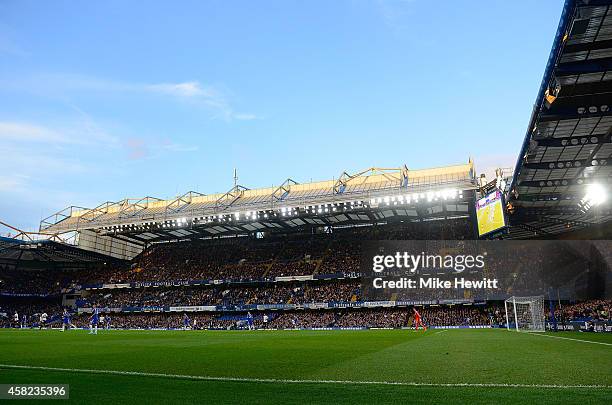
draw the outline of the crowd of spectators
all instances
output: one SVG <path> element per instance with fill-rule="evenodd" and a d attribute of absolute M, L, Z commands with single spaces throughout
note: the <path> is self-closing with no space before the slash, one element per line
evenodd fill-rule
<path fill-rule="evenodd" d="M 347 274 L 360 272 L 360 262 L 362 254 L 362 243 L 355 241 L 352 243 L 343 243 L 338 241 L 334 241 L 330 245 L 326 252 L 318 273 L 321 274 L 333 274 L 342 273 Z"/>
<path fill-rule="evenodd" d="M 316 274 L 341 274 L 356 277 L 360 275 L 361 256 L 366 240 L 427 240 L 427 248 L 444 250 L 447 243 L 472 238 L 473 232 L 469 221 L 462 219 L 418 224 L 410 224 L 334 229 L 332 233 L 305 235 L 285 235 L 256 239 L 243 237 L 159 244 L 152 245 L 124 267 L 102 265 L 87 272 L 63 270 L 18 269 L 0 265 L 0 294 L 58 294 L 67 287 L 82 291 L 79 307 L 91 307 L 94 303 L 103 308 L 193 306 L 227 306 L 257 304 L 296 304 L 362 301 L 367 296 L 356 279 L 272 282 L 276 277 L 301 276 Z M 265 322 L 262 312 L 255 312 L 254 322 L 257 328 L 394 327 L 412 326 L 412 310 L 408 308 L 386 308 L 380 309 L 348 308 L 340 310 L 318 310 L 280 311 L 268 313 Z M 431 326 L 501 325 L 506 321 L 503 306 L 457 306 L 426 306 L 419 309 L 425 323 Z M 173 328 L 182 326 L 182 313 L 141 313 L 111 313 L 113 328 Z M 32 297 L 5 304 L 0 300 L 0 313 L 9 314 L 0 318 L 0 326 L 10 325 L 9 319 L 15 311 L 34 320 L 38 313 L 61 314 L 60 296 L 54 301 Z M 556 310 L 557 320 L 589 319 L 594 320 L 610 320 L 611 301 L 597 300 L 563 306 Z M 193 281 L 191 280 L 222 280 L 226 282 L 206 286 L 146 287 L 119 289 L 83 290 L 83 286 L 108 283 Z M 240 324 L 240 315 L 230 316 L 223 314 L 190 313 L 198 328 L 233 328 Z M 489 263 L 492 268 L 497 266 L 506 269 L 505 277 L 514 280 L 518 271 L 514 268 L 529 265 L 541 267 L 540 259 L 526 256 L 515 251 L 507 251 L 508 256 L 524 256 L 529 263 L 519 263 L 508 269 L 506 257 L 500 256 L 499 263 Z M 396 293 L 393 299 L 418 300 L 454 298 L 455 291 L 440 290 L 438 298 L 428 292 L 423 297 L 411 291 L 406 297 Z M 513 293 L 532 286 L 531 279 L 518 279 L 511 283 Z M 75 323 L 82 326 L 87 325 L 87 315 L 75 316 Z M 468 251 L 471 247 L 467 244 L 462 250 Z"/>
<path fill-rule="evenodd" d="M 266 324 L 259 323 L 257 326 L 278 329 L 325 328 L 391 328 L 412 327 L 414 318 L 413 310 L 409 308 L 351 308 L 353 309 L 329 310 L 292 311 L 278 314 L 273 320 Z M 482 306 L 476 307 L 454 306 L 446 306 L 442 307 L 432 307 L 418 308 L 426 325 L 439 327 L 450 326 L 491 326 L 496 324 L 490 316 L 491 308 Z M 255 317 L 256 321 L 262 317 Z"/>
<path fill-rule="evenodd" d="M 309 284 L 304 291 L 303 303 L 337 302 L 342 302 L 361 301 L 361 289 L 360 282 L 354 281 L 332 281 L 330 282 L 323 282 L 315 284 Z"/>
<path fill-rule="evenodd" d="M 575 320 L 580 321 L 608 321 L 612 320 L 611 312 L 612 310 L 612 300 L 591 300 L 582 302 L 565 305 L 557 306 L 555 310 L 555 317 L 558 322 L 573 321 Z"/>
<path fill-rule="evenodd" d="M 426 323 L 438 326 L 467 326 L 490 325 L 494 322 L 489 313 L 479 306 L 454 306 L 450 308 L 437 306 L 435 307 L 424 307 L 420 312 Z"/>
<path fill-rule="evenodd" d="M 43 296 L 54 292 L 58 292 L 62 286 L 69 282 L 73 272 L 54 269 L 17 269 L 12 266 L 4 266 L 0 265 L 0 292 L 7 294 L 20 294 L 39 295 Z"/>
<path fill-rule="evenodd" d="M 235 284 L 215 286 L 160 288 L 117 289 L 92 292 L 79 301 L 78 306 L 89 307 L 95 304 L 101 307 L 115 308 L 128 307 L 177 306 L 220 305 L 273 304 L 296 304 L 330 302 L 343 302 L 358 301 L 360 297 L 360 286 L 358 281 L 344 281 L 272 283 L 251 285 L 239 285 Z"/>
<path fill-rule="evenodd" d="M 319 328 L 334 327 L 337 315 L 337 314 L 331 311 L 306 311 L 304 312 L 294 312 L 281 314 L 274 319 L 267 327 L 273 329 L 288 329 L 311 328 Z"/>
<path fill-rule="evenodd" d="M 59 294 L 62 290 L 85 285 L 109 283 L 182 281 L 189 280 L 232 280 L 237 281 L 260 280 L 271 280 L 276 277 L 339 273 L 356 274 L 360 273 L 361 240 L 409 239 L 466 239 L 472 234 L 467 219 L 443 221 L 432 221 L 425 224 L 409 223 L 394 225 L 338 229 L 331 233 L 304 235 L 280 235 L 262 239 L 240 238 L 215 239 L 152 245 L 123 268 L 101 263 L 99 268 L 87 272 L 64 270 L 36 270 L 16 269 L 0 265 L 0 293 Z"/>
<path fill-rule="evenodd" d="M 410 312 L 406 309 L 356 309 L 358 310 L 347 311 L 336 321 L 336 326 L 345 328 L 356 327 L 381 328 L 396 328 L 409 326 L 410 317 L 411 310 Z"/>

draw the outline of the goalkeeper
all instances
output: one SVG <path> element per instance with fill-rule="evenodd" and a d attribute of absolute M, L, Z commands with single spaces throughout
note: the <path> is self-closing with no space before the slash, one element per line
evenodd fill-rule
<path fill-rule="evenodd" d="M 420 326 L 421 327 L 422 327 L 425 332 L 427 329 L 427 328 L 423 322 L 420 314 L 416 309 L 417 308 L 413 308 L 414 316 L 414 321 L 413 323 L 415 327 L 415 330 L 418 330 Z"/>

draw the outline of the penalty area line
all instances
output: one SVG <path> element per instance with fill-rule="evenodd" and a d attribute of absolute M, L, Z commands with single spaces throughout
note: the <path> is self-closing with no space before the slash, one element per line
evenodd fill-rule
<path fill-rule="evenodd" d="M 349 385 L 380 385 L 426 387 L 477 387 L 500 388 L 535 388 L 539 389 L 543 388 L 560 389 L 612 389 L 611 385 L 567 385 L 545 384 L 522 384 L 500 383 L 438 383 L 416 382 L 382 381 L 336 380 L 289 379 L 261 378 L 237 377 L 222 377 L 156 373 L 132 371 L 66 368 L 22 365 L 0 364 L 0 369 L 12 369 L 33 370 L 112 375 L 146 377 L 155 377 L 176 379 L 227 382 L 268 383 L 295 384 L 326 384 Z"/>

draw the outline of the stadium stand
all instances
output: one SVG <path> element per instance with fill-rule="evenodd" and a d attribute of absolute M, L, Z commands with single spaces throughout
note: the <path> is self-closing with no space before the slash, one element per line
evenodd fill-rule
<path fill-rule="evenodd" d="M 86 266 L 76 266 L 62 249 L 38 243 L 36 249 L 8 240 L 0 257 L 0 310 L 1 326 L 37 326 L 38 315 L 43 312 L 50 314 L 50 325 L 58 323 L 63 304 L 75 313 L 73 324 L 85 326 L 89 312 L 94 304 L 111 319 L 113 328 L 182 328 L 182 313 L 189 313 L 192 327 L 222 329 L 246 327 L 246 311 L 252 311 L 256 328 L 391 328 L 412 327 L 412 305 L 418 305 L 425 322 L 430 327 L 495 327 L 505 324 L 505 315 L 496 302 L 419 303 L 417 294 L 409 298 L 413 299 L 390 309 L 379 304 L 364 302 L 361 294 L 360 261 L 362 241 L 370 239 L 427 239 L 437 235 L 438 241 L 427 242 L 443 246 L 445 237 L 461 240 L 474 238 L 469 218 L 450 218 L 445 220 L 340 228 L 333 232 L 276 234 L 263 238 L 234 237 L 151 244 L 147 249 L 130 261 L 88 262 Z M 563 307 L 556 315 L 560 323 L 583 319 L 596 313 L 597 320 L 609 320 L 609 301 L 600 301 Z M 55 259 L 53 272 L 48 269 L 43 252 Z M 21 262 L 15 262 L 16 254 L 35 251 L 37 256 L 21 254 Z M 22 321 L 17 325 L 10 320 L 15 311 Z M 505 266 L 503 261 L 495 265 Z"/>
<path fill-rule="evenodd" d="M 566 1 L 522 147 L 518 157 L 508 196 L 511 228 L 508 236 L 514 238 L 550 237 L 582 229 L 590 229 L 582 238 L 610 238 L 609 223 L 612 218 L 611 204 L 600 204 L 599 189 L 612 186 L 611 144 L 612 126 L 610 95 L 612 87 L 612 37 L 611 33 L 612 19 L 609 1 Z"/>
<path fill-rule="evenodd" d="M 28 317 L 34 325 L 40 312 L 59 315 L 63 304 L 71 307 L 76 314 L 75 324 L 84 324 L 89 310 L 95 304 L 112 317 L 114 327 L 160 328 L 179 327 L 182 323 L 181 307 L 206 307 L 212 313 L 190 312 L 198 328 L 236 328 L 246 315 L 239 310 L 253 310 L 256 326 L 269 328 L 358 327 L 409 327 L 410 317 L 407 307 L 390 309 L 362 308 L 359 261 L 362 241 L 367 239 L 430 238 L 433 233 L 459 239 L 468 239 L 473 236 L 468 218 L 451 219 L 435 221 L 341 228 L 331 233 L 272 235 L 266 238 L 224 238 L 153 244 L 130 262 L 98 263 L 85 269 L 59 268 L 52 272 L 34 268 L 27 270 L 5 264 L 1 268 L 0 312 L 7 314 L 3 326 L 8 326 L 10 317 L 15 311 Z M 262 322 L 265 313 L 269 322 Z"/>

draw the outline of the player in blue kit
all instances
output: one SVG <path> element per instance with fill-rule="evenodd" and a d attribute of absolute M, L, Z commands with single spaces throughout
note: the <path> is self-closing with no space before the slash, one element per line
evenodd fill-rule
<path fill-rule="evenodd" d="M 75 328 L 75 327 L 71 322 L 70 314 L 68 310 L 65 308 L 63 312 L 62 319 L 62 329 L 61 331 L 63 332 L 68 329 Z"/>
<path fill-rule="evenodd" d="M 186 313 L 185 315 L 184 313 L 183 320 L 183 329 L 186 330 L 189 328 L 190 328 L 190 320 Z"/>
<path fill-rule="evenodd" d="M 253 315 L 249 312 L 247 313 L 247 317 L 248 329 L 250 330 L 254 330 Z"/>
<path fill-rule="evenodd" d="M 93 307 L 93 312 L 91 316 L 90 317 L 90 330 L 89 334 L 97 334 L 98 329 L 99 317 L 99 311 L 96 304 Z"/>

